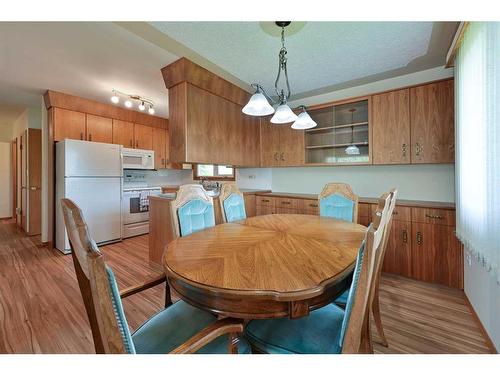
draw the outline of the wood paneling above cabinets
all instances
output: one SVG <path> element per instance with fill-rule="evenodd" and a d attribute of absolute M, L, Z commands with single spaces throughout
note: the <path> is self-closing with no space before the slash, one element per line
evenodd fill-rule
<path fill-rule="evenodd" d="M 409 89 L 404 89 L 375 95 L 372 98 L 372 104 L 373 164 L 410 164 L 410 121 L 409 98 Z"/>

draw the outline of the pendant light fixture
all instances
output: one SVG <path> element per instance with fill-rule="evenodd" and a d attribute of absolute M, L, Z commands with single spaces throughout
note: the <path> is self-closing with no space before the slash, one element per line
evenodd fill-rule
<path fill-rule="evenodd" d="M 360 150 L 359 149 L 355 144 L 354 146 L 353 128 L 354 128 L 352 125 L 354 122 L 353 120 L 354 112 L 358 111 L 355 109 L 357 108 L 352 108 L 348 111 L 351 112 L 351 144 L 345 149 L 345 153 L 348 155 L 358 155 L 360 154 Z"/>
<path fill-rule="evenodd" d="M 303 112 L 298 116 L 294 113 L 287 103 L 291 93 L 287 71 L 287 51 L 285 45 L 285 28 L 290 25 L 291 21 L 278 21 L 274 23 L 281 28 L 281 47 L 278 58 L 279 62 L 277 76 L 275 82 L 275 89 L 278 100 L 276 101 L 271 98 L 260 84 L 253 83 L 251 86 L 257 90 L 252 96 L 247 104 L 243 107 L 242 112 L 251 116 L 265 116 L 275 113 L 271 119 L 271 123 L 276 124 L 280 124 L 293 123 L 292 128 L 297 129 L 304 129 L 311 128 L 317 125 L 307 113 L 305 107 L 301 106 Z M 282 71 L 285 82 L 285 88 L 279 88 Z M 279 104 L 275 111 L 273 105 Z"/>

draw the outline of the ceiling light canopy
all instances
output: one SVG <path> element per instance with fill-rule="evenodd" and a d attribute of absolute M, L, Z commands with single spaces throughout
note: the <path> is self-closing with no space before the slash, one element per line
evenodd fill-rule
<path fill-rule="evenodd" d="M 155 113 L 154 106 L 154 102 L 151 100 L 141 96 L 137 95 L 133 95 L 129 94 L 113 89 L 112 91 L 111 102 L 115 104 L 119 103 L 121 97 L 125 98 L 124 105 L 127 108 L 132 108 L 134 105 L 134 103 L 138 103 L 137 107 L 140 111 L 144 111 L 148 107 L 148 112 L 151 116 Z"/>
<path fill-rule="evenodd" d="M 285 28 L 290 25 L 291 21 L 278 21 L 274 23 L 281 28 L 281 47 L 278 58 L 279 62 L 277 76 L 275 82 L 275 89 L 278 100 L 276 101 L 271 98 L 260 84 L 254 83 L 252 85 L 256 90 L 247 104 L 243 107 L 242 112 L 251 116 L 265 116 L 275 113 L 270 122 L 276 124 L 293 123 L 291 128 L 298 129 L 307 129 L 316 126 L 316 124 L 306 111 L 306 107 L 301 105 L 302 113 L 298 116 L 294 113 L 287 103 L 291 93 L 287 71 L 287 51 L 285 45 Z M 285 82 L 284 88 L 279 89 L 279 84 L 282 76 Z M 275 111 L 273 105 L 278 105 Z"/>

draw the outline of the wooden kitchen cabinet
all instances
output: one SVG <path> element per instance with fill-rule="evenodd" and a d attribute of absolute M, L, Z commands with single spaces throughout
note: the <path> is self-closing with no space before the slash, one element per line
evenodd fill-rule
<path fill-rule="evenodd" d="M 447 80 L 439 82 L 410 88 L 410 101 L 411 141 L 411 163 L 454 163 L 454 80 Z"/>
<path fill-rule="evenodd" d="M 245 207 L 246 217 L 252 217 L 256 216 L 256 196 L 253 194 L 244 194 L 244 201 Z"/>
<path fill-rule="evenodd" d="M 434 224 L 418 223 L 412 222 L 412 249 L 411 254 L 412 274 L 412 278 L 428 282 L 442 284 L 452 287 L 463 289 L 463 252 L 459 242 L 455 235 L 453 226 Z"/>
<path fill-rule="evenodd" d="M 134 148 L 138 149 L 151 150 L 153 149 L 153 130 L 155 128 L 148 126 L 138 124 L 134 124 Z"/>
<path fill-rule="evenodd" d="M 410 114 L 409 89 L 404 89 L 375 95 L 372 98 L 372 150 L 373 164 L 409 164 L 411 159 L 410 154 Z"/>
<path fill-rule="evenodd" d="M 82 140 L 86 139 L 86 117 L 85 113 L 53 107 L 53 112 L 54 136 L 54 141 L 60 141 L 66 139 L 71 139 Z"/>
<path fill-rule="evenodd" d="M 86 139 L 87 141 L 107 143 L 112 143 L 113 137 L 113 119 L 89 114 L 86 114 Z"/>
<path fill-rule="evenodd" d="M 134 123 L 113 119 L 112 130 L 112 143 L 116 144 L 120 144 L 124 147 L 129 148 L 134 148 Z"/>
<path fill-rule="evenodd" d="M 162 169 L 166 168 L 167 159 L 166 156 L 166 138 L 167 130 L 160 128 L 153 128 L 153 149 L 155 156 L 155 169 Z"/>
<path fill-rule="evenodd" d="M 412 277 L 412 260 L 411 253 L 412 249 L 411 244 L 412 239 L 411 228 L 411 221 L 392 220 L 392 225 L 387 244 L 383 267 L 383 272 L 401 275 L 407 277 Z"/>
<path fill-rule="evenodd" d="M 265 167 L 290 166 L 297 166 L 304 165 L 304 154 L 305 150 L 304 143 L 304 131 L 292 129 L 289 124 L 272 124 L 268 118 L 261 120 L 261 129 L 260 133 L 261 145 L 261 166 Z"/>

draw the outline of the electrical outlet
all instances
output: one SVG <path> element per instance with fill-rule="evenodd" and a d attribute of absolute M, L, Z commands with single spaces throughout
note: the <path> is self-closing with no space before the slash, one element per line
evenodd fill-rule
<path fill-rule="evenodd" d="M 256 179 L 256 176 L 254 175 L 249 175 L 248 178 L 251 179 Z"/>

